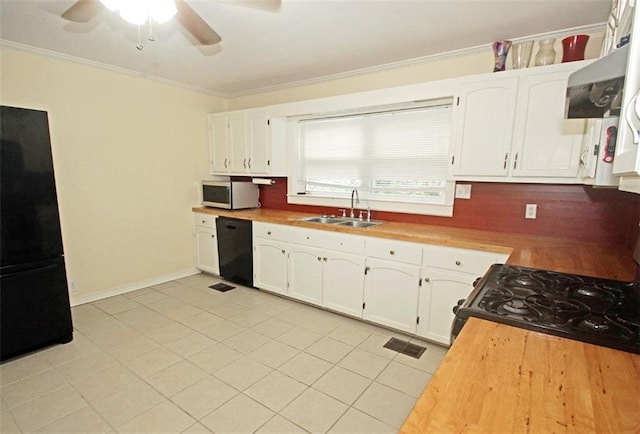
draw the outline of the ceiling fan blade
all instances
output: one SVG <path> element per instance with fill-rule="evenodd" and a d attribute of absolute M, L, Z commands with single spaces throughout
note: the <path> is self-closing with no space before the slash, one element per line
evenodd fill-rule
<path fill-rule="evenodd" d="M 281 5 L 281 0 L 218 0 L 220 2 L 249 8 L 256 9 L 269 12 L 279 12 Z"/>
<path fill-rule="evenodd" d="M 176 0 L 175 3 L 177 10 L 177 17 L 181 24 L 203 45 L 213 45 L 218 43 L 221 41 L 221 37 L 183 0 Z"/>
<path fill-rule="evenodd" d="M 74 4 L 61 15 L 62 18 L 73 22 L 85 23 L 91 20 L 100 10 L 101 6 L 98 0 L 79 0 Z"/>

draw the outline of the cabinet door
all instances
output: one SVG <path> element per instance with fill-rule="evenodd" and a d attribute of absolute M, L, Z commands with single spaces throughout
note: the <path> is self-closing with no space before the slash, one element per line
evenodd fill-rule
<path fill-rule="evenodd" d="M 320 305 L 322 301 L 322 249 L 291 244 L 289 248 L 289 268 L 288 295 L 309 303 Z"/>
<path fill-rule="evenodd" d="M 516 102 L 518 78 L 501 79 L 495 78 L 481 81 L 463 82 L 460 87 L 460 95 L 458 103 L 454 151 L 451 162 L 453 175 L 484 176 L 508 176 L 508 162 L 512 139 L 512 132 Z"/>
<path fill-rule="evenodd" d="M 479 276 L 472 274 L 458 273 L 444 270 L 426 269 L 424 273 L 424 285 L 420 288 L 419 307 L 419 323 L 417 329 L 417 334 L 429 339 L 446 345 L 450 345 L 450 334 L 454 316 L 452 309 L 456 304 L 458 300 L 465 299 L 471 293 L 473 281 Z"/>
<path fill-rule="evenodd" d="M 229 161 L 227 152 L 228 130 L 227 120 L 225 116 L 210 117 L 210 166 L 211 173 L 225 173 L 229 171 Z"/>
<path fill-rule="evenodd" d="M 582 140 L 586 131 L 586 121 L 581 119 L 564 119 L 567 78 L 571 71 L 558 72 L 522 77 L 520 83 L 517 111 L 514 134 L 514 154 L 511 160 L 512 176 L 517 177 L 577 177 Z"/>
<path fill-rule="evenodd" d="M 247 171 L 247 162 L 248 158 L 246 148 L 246 123 L 244 114 L 240 114 L 227 117 L 229 128 L 228 144 L 230 164 L 230 171 L 234 173 L 241 173 Z"/>
<path fill-rule="evenodd" d="M 640 154 L 638 150 L 640 143 L 640 8 L 637 3 L 633 10 L 633 20 L 623 95 L 622 108 L 616 146 L 613 170 L 613 174 L 640 175 Z M 639 193 L 637 188 L 628 190 Z"/>
<path fill-rule="evenodd" d="M 418 266 L 383 260 L 366 258 L 365 291 L 365 302 L 363 314 L 364 319 L 410 333 L 416 333 L 416 328 L 419 282 L 420 278 Z"/>
<path fill-rule="evenodd" d="M 268 136 L 269 129 L 267 123 L 267 117 L 265 112 L 254 112 L 246 114 L 247 134 L 247 147 L 248 151 L 247 170 L 254 174 L 268 174 L 269 145 Z"/>
<path fill-rule="evenodd" d="M 287 244 L 260 238 L 254 238 L 254 245 L 253 267 L 254 271 L 254 286 L 263 289 L 282 294 L 286 294 L 287 276 Z"/>
<path fill-rule="evenodd" d="M 203 271 L 219 275 L 219 265 L 216 232 L 214 228 L 210 228 L 199 226 L 195 226 L 195 247 L 196 267 Z"/>
<path fill-rule="evenodd" d="M 324 257 L 322 304 L 326 308 L 357 317 L 362 317 L 362 308 L 364 292 L 364 275 L 365 261 L 363 256 L 333 251 L 328 250 L 324 252 Z"/>

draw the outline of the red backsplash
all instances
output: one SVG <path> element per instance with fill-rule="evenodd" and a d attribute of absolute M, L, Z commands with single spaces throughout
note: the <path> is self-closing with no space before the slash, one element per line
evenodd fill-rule
<path fill-rule="evenodd" d="M 573 238 L 585 241 L 621 243 L 632 249 L 640 232 L 638 226 L 640 219 L 640 195 L 622 192 L 615 189 L 599 189 L 578 185 L 483 183 L 472 183 L 471 200 L 456 199 L 453 218 L 373 211 L 373 217 L 380 220 L 397 221 L 506 232 L 544 235 Z M 274 178 L 276 184 L 269 186 L 260 186 L 260 198 L 263 208 L 269 208 L 314 213 L 337 213 L 337 210 L 321 207 L 286 204 L 286 178 Z M 537 203 L 537 219 L 524 219 L 525 204 Z"/>

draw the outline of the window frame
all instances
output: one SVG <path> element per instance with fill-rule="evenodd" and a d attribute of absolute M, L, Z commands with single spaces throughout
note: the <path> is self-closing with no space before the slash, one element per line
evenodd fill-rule
<path fill-rule="evenodd" d="M 339 197 L 299 193 L 299 187 L 302 183 L 299 167 L 301 143 L 301 122 L 307 120 L 378 113 L 388 111 L 414 109 L 445 105 L 449 105 L 451 117 L 449 127 L 449 141 L 447 149 L 447 157 L 450 150 L 453 137 L 455 118 L 453 103 L 453 97 L 444 97 L 405 103 L 381 105 L 294 117 L 290 118 L 289 127 L 290 158 L 287 194 L 287 202 L 291 204 L 321 206 L 325 206 L 338 209 L 350 208 L 351 202 L 349 193 L 344 197 Z M 383 199 L 375 198 L 361 199 L 359 204 L 353 206 L 358 209 L 368 209 L 378 211 L 431 215 L 452 217 L 456 182 L 450 180 L 447 174 L 444 179 L 445 183 L 444 192 L 444 203 L 440 204 L 402 201 L 397 198 L 387 198 Z M 448 174 L 448 164 L 445 170 Z"/>

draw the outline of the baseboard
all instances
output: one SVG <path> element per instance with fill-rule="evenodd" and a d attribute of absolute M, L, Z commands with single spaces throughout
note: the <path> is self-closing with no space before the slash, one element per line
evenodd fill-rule
<path fill-rule="evenodd" d="M 70 300 L 71 306 L 75 306 L 130 292 L 147 287 L 164 283 L 181 278 L 188 277 L 202 272 L 195 268 L 169 274 L 142 281 L 136 282 L 113 288 L 108 290 L 75 297 L 70 293 Z"/>

